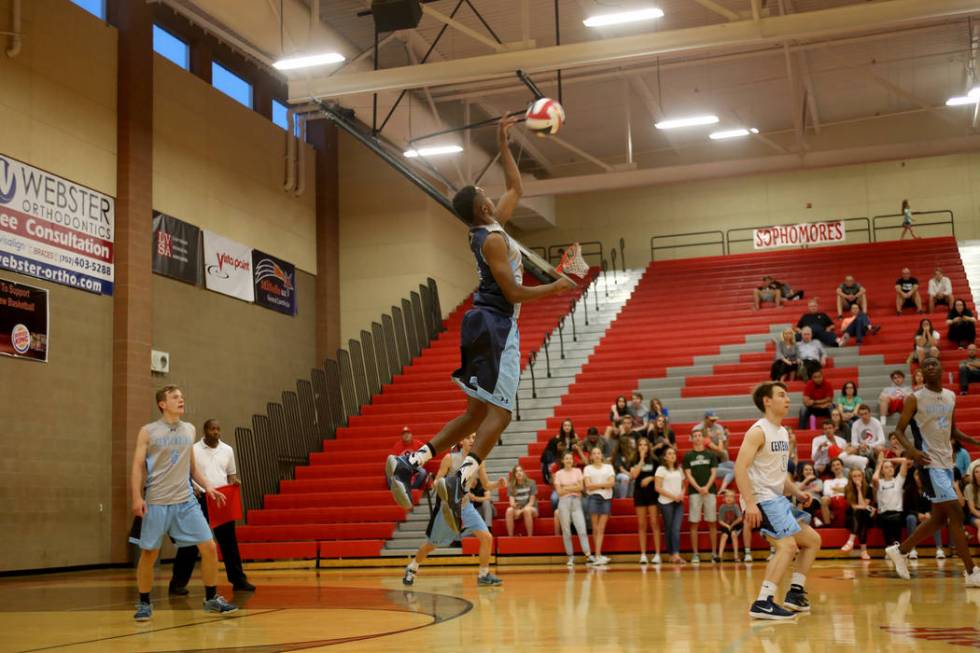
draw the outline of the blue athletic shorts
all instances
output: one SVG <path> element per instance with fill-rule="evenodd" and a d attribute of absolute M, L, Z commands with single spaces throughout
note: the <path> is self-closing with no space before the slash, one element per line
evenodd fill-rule
<path fill-rule="evenodd" d="M 758 506 L 762 515 L 762 522 L 760 530 L 763 534 L 776 539 L 781 539 L 792 536 L 802 530 L 798 522 L 803 518 L 798 514 L 803 512 L 793 507 L 786 497 L 778 497 L 766 501 L 760 502 Z"/>
<path fill-rule="evenodd" d="M 953 487 L 954 477 L 954 473 L 953 469 L 946 469 L 928 468 L 927 470 L 932 491 L 927 493 L 932 503 L 939 503 L 959 500 Z"/>
<path fill-rule="evenodd" d="M 438 501 L 431 517 L 426 533 L 429 543 L 439 547 L 445 547 L 462 538 L 472 536 L 478 531 L 490 532 L 484 521 L 471 502 L 462 507 L 461 512 L 463 524 L 462 532 L 458 534 L 453 531 L 445 521 L 441 514 L 441 502 Z"/>
<path fill-rule="evenodd" d="M 453 374 L 453 379 L 466 394 L 482 401 L 513 411 L 520 375 L 520 346 L 517 319 L 485 308 L 473 308 L 465 314 L 461 327 L 461 366 Z"/>
<path fill-rule="evenodd" d="M 147 511 L 143 518 L 139 540 L 134 542 L 143 550 L 155 550 L 160 548 L 164 534 L 170 535 L 178 547 L 195 545 L 212 540 L 212 532 L 197 500 L 193 497 L 184 503 L 167 505 L 147 504 Z"/>

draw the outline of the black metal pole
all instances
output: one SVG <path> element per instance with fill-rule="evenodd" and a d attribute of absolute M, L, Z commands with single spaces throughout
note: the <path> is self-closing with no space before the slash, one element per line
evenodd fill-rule
<path fill-rule="evenodd" d="M 465 0 L 466 3 L 489 33 L 496 41 L 498 44 L 502 44 L 501 40 L 480 13 L 470 1 L 471 0 Z"/>
<path fill-rule="evenodd" d="M 375 91 L 372 98 L 372 134 L 375 135 L 378 133 L 378 95 Z M 373 54 L 374 62 L 374 70 L 379 70 L 379 34 L 376 26 L 374 32 Z"/>
<path fill-rule="evenodd" d="M 575 317 L 576 307 L 573 305 L 569 314 L 572 326 L 573 342 L 577 342 L 577 333 L 576 328 Z"/>
<path fill-rule="evenodd" d="M 442 135 L 459 132 L 491 124 L 497 123 L 501 118 L 505 116 L 509 117 L 522 115 L 526 114 L 525 110 L 507 112 L 504 116 L 498 116 L 489 118 L 459 127 L 442 130 L 413 138 L 409 140 L 409 144 L 413 144 L 419 141 L 425 140 Z"/>
<path fill-rule="evenodd" d="M 520 404 L 519 393 L 518 391 L 515 395 L 516 417 L 516 421 L 521 421 Z"/>
<path fill-rule="evenodd" d="M 565 317 L 562 317 L 559 323 L 558 329 L 560 342 L 560 358 L 563 360 L 565 357 L 564 352 L 563 331 L 564 327 Z"/>
<path fill-rule="evenodd" d="M 555 0 L 554 4 L 555 24 L 555 28 L 556 46 L 561 45 L 560 26 L 559 0 Z M 557 82 L 558 100 L 560 104 L 563 104 L 562 71 L 559 68 L 557 71 Z"/>
<path fill-rule="evenodd" d="M 617 265 L 617 252 L 615 248 L 611 249 L 612 268 L 614 279 L 614 284 L 618 286 Z"/>
<path fill-rule="evenodd" d="M 546 374 L 547 378 L 551 378 L 550 361 L 549 345 L 550 341 L 550 333 L 546 338 L 544 342 L 544 348 L 546 359 Z"/>
<path fill-rule="evenodd" d="M 619 240 L 620 256 L 621 264 L 624 274 L 626 270 L 625 261 L 625 239 L 621 237 Z"/>
<path fill-rule="evenodd" d="M 587 326 L 589 325 L 588 310 L 588 296 L 589 290 L 587 287 L 583 293 L 582 300 L 583 298 L 584 317 L 585 325 Z"/>
<path fill-rule="evenodd" d="M 529 356 L 529 366 L 531 375 L 532 383 L 532 398 L 535 399 L 537 398 L 536 387 L 536 381 L 534 371 L 534 365 L 536 361 L 537 353 L 533 351 Z"/>
<path fill-rule="evenodd" d="M 518 70 L 516 73 L 517 77 L 526 85 L 535 97 L 535 99 L 540 99 L 546 96 L 543 93 L 530 78 L 524 70 Z"/>

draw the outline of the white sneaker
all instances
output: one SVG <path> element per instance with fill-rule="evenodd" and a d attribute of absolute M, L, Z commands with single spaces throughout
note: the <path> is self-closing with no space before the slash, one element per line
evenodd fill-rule
<path fill-rule="evenodd" d="M 612 560 L 604 555 L 599 555 L 596 559 L 595 565 L 606 566 Z"/>
<path fill-rule="evenodd" d="M 908 570 L 907 557 L 901 553 L 897 543 L 885 548 L 885 555 L 893 562 L 897 574 L 902 578 L 908 580 L 911 578 Z"/>
<path fill-rule="evenodd" d="M 937 560 L 942 560 L 946 558 L 946 555 L 942 547 L 936 548 L 936 552 L 935 556 Z"/>
<path fill-rule="evenodd" d="M 658 553 L 653 556 L 652 560 L 652 564 L 658 565 L 662 564 L 662 562 L 660 554 Z"/>
<path fill-rule="evenodd" d="M 753 558 L 751 553 L 748 551 L 746 551 L 743 558 L 743 562 L 748 563 L 749 563 L 753 562 Z"/>
<path fill-rule="evenodd" d="M 575 558 L 572 556 L 573 557 L 569 557 L 566 563 L 566 566 L 571 568 L 575 566 Z"/>
<path fill-rule="evenodd" d="M 644 554 L 640 556 L 639 560 L 639 564 L 648 564 L 648 560 L 646 555 Z"/>
<path fill-rule="evenodd" d="M 814 527 L 819 528 L 823 526 L 823 521 L 819 518 L 814 518 L 813 522 L 814 526 Z"/>
<path fill-rule="evenodd" d="M 699 554 L 693 554 L 691 560 L 691 564 L 694 565 L 699 565 L 700 563 L 700 558 Z"/>
<path fill-rule="evenodd" d="M 593 565 L 597 564 L 597 561 L 595 557 L 591 554 L 589 554 L 586 559 L 586 564 L 589 565 Z"/>
<path fill-rule="evenodd" d="M 972 573 L 968 574 L 964 571 L 964 576 L 966 583 L 966 587 L 980 587 L 980 566 L 974 566 L 974 569 Z"/>
<path fill-rule="evenodd" d="M 908 558 L 910 560 L 917 560 L 918 558 L 918 554 L 916 549 L 914 549 L 909 553 Z"/>

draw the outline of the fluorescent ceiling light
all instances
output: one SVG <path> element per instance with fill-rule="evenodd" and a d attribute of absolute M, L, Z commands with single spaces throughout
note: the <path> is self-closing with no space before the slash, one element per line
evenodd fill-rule
<path fill-rule="evenodd" d="M 760 131 L 755 128 L 736 128 L 738 129 L 725 130 L 713 132 L 708 137 L 713 140 L 721 140 L 742 137 L 752 134 L 756 134 Z"/>
<path fill-rule="evenodd" d="M 665 130 L 684 127 L 706 125 L 715 124 L 719 122 L 719 118 L 714 115 L 701 115 L 684 118 L 664 120 L 654 124 L 657 129 Z"/>
<path fill-rule="evenodd" d="M 649 20 L 664 17 L 664 13 L 661 9 L 654 7 L 649 8 L 591 16 L 582 21 L 586 27 L 600 27 Z"/>
<path fill-rule="evenodd" d="M 345 61 L 346 58 L 341 53 L 332 52 L 334 53 L 326 53 L 282 59 L 273 64 L 276 69 L 281 70 L 290 70 L 339 63 Z"/>
<path fill-rule="evenodd" d="M 404 152 L 404 156 L 407 158 L 428 157 L 429 156 L 458 153 L 463 151 L 463 148 L 457 145 L 448 145 L 446 146 L 436 146 L 425 148 L 421 148 L 417 150 L 413 149 Z"/>
<path fill-rule="evenodd" d="M 951 107 L 969 105 L 974 105 L 980 102 L 980 92 L 975 96 L 962 96 L 949 98 L 946 102 L 946 105 Z"/>
<path fill-rule="evenodd" d="M 973 88 L 968 92 L 967 96 L 971 98 L 980 98 L 980 86 L 977 86 Z"/>

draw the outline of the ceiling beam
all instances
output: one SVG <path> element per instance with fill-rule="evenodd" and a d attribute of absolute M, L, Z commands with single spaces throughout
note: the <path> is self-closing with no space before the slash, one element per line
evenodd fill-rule
<path fill-rule="evenodd" d="M 823 10 L 673 30 L 539 48 L 532 51 L 509 51 L 476 57 L 357 73 L 289 81 L 290 101 L 312 97 L 334 97 L 352 94 L 461 83 L 510 76 L 520 68 L 532 74 L 559 69 L 570 69 L 615 61 L 623 63 L 660 54 L 784 42 L 789 40 L 817 38 L 833 34 L 873 31 L 952 16 L 980 13 L 976 0 L 890 0 L 886 2 L 863 3 Z"/>
<path fill-rule="evenodd" d="M 808 56 L 805 51 L 800 51 L 796 56 L 800 71 L 804 88 L 806 92 L 806 98 L 809 117 L 816 133 L 821 133 L 821 128 L 818 105 L 815 87 L 810 70 Z M 785 5 L 791 12 L 796 13 L 796 9 L 793 0 L 785 0 Z M 807 127 L 804 123 L 804 129 Z"/>
<path fill-rule="evenodd" d="M 723 16 L 730 21 L 736 21 L 741 20 L 739 14 L 719 4 L 713 0 L 693 0 L 698 4 L 712 11 L 713 12 Z"/>
<path fill-rule="evenodd" d="M 442 13 L 427 4 L 422 6 L 422 10 L 424 14 L 450 27 L 497 52 L 501 52 L 507 50 L 505 46 L 467 26 L 459 21 Z"/>
<path fill-rule="evenodd" d="M 624 74 L 640 97 L 650 115 L 651 120 L 655 123 L 664 119 L 664 115 L 657 100 L 646 82 L 640 75 L 632 74 Z M 679 153 L 676 147 L 667 133 L 662 134 L 665 141 L 672 151 Z"/>

